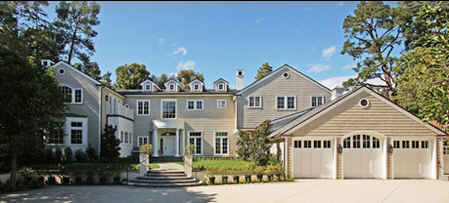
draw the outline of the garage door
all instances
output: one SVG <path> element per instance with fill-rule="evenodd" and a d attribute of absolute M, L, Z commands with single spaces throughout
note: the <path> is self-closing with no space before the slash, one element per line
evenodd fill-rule
<path fill-rule="evenodd" d="M 361 134 L 359 135 L 355 135 L 348 137 L 343 140 L 343 156 L 344 174 L 344 178 L 382 178 L 383 167 L 385 167 L 385 164 L 383 164 L 384 157 L 382 149 L 382 143 L 380 139 L 376 137 L 369 135 Z"/>
<path fill-rule="evenodd" d="M 443 166 L 444 174 L 449 174 L 449 142 L 447 138 L 446 137 L 443 141 Z"/>
<path fill-rule="evenodd" d="M 431 141 L 433 139 L 413 138 L 406 138 L 402 139 L 393 139 L 393 164 L 394 178 L 430 178 L 432 173 L 431 172 L 431 162 L 432 158 Z"/>
<path fill-rule="evenodd" d="M 295 178 L 332 178 L 334 169 L 333 152 L 332 147 L 335 143 L 330 139 L 305 139 L 301 140 L 294 140 L 294 174 Z"/>

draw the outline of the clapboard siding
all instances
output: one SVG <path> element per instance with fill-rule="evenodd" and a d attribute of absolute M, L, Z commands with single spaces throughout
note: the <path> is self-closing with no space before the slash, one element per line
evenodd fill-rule
<path fill-rule="evenodd" d="M 238 128 L 255 128 L 262 122 L 265 120 L 271 120 L 296 112 L 312 107 L 311 100 L 312 96 L 324 96 L 328 102 L 330 98 L 330 92 L 321 87 L 317 84 L 289 69 L 285 67 L 285 70 L 277 72 L 269 79 L 246 91 L 240 96 L 238 98 Z M 296 96 L 296 110 L 276 110 L 276 96 Z M 252 109 L 248 108 L 248 96 L 262 96 L 262 108 L 258 109 Z M 287 79 L 281 75 L 287 71 L 291 76 Z"/>
<path fill-rule="evenodd" d="M 342 136 L 353 131 L 369 130 L 378 132 L 387 136 L 428 136 L 435 135 L 435 133 L 417 121 L 407 116 L 389 104 L 364 91 L 341 104 L 336 104 L 337 106 L 319 118 L 307 124 L 300 129 L 291 134 L 296 136 L 300 135 L 317 136 L 329 135 Z M 366 97 L 370 102 L 370 106 L 364 109 L 359 106 L 359 100 Z"/>

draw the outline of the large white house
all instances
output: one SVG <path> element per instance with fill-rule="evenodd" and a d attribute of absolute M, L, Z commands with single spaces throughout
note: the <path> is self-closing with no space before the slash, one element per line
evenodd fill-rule
<path fill-rule="evenodd" d="M 86 149 L 89 145 L 99 151 L 101 144 L 101 134 L 107 124 L 117 127 L 116 137 L 121 141 L 121 156 L 128 156 L 142 144 L 153 144 L 154 157 L 179 157 L 183 155 L 185 145 L 192 144 L 195 148 L 194 152 L 196 156 L 236 156 L 236 144 L 239 130 L 252 130 L 265 120 L 272 120 L 272 139 L 277 143 L 273 145 L 272 152 L 282 154 L 281 158 L 288 174 L 296 178 L 379 178 L 383 179 L 398 178 L 425 178 L 436 179 L 449 172 L 449 146 L 443 137 L 448 135 L 439 129 L 423 121 L 367 87 L 358 88 L 343 94 L 342 88 L 336 88 L 332 91 L 289 65 L 283 65 L 267 76 L 246 86 L 243 84 L 244 74 L 243 70 L 236 70 L 236 89 L 231 88 L 228 81 L 222 78 L 217 79 L 209 90 L 201 80 L 195 80 L 186 86 L 175 80 L 169 80 L 161 87 L 149 80 L 141 82 L 141 89 L 115 91 L 103 86 L 97 81 L 62 61 L 54 65 L 58 82 L 62 87 L 69 109 L 66 113 L 66 137 L 51 138 L 50 146 L 70 147 L 74 149 Z"/>

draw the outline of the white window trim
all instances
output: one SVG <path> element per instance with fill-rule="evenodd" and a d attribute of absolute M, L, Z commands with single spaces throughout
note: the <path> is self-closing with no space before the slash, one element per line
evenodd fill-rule
<path fill-rule="evenodd" d="M 68 117 L 66 119 L 66 131 L 68 135 L 64 142 L 66 145 L 71 146 L 86 146 L 87 144 L 87 132 L 88 126 L 87 118 Z M 72 144 L 71 139 L 71 129 L 82 130 L 82 143 L 80 144 Z M 71 126 L 71 122 L 80 122 L 82 123 L 82 127 L 73 127 Z"/>
<path fill-rule="evenodd" d="M 229 156 L 229 148 L 230 142 L 229 144 L 230 140 L 229 137 L 230 133 L 226 131 L 214 131 L 214 137 L 213 141 L 214 151 L 214 155 L 221 156 Z M 222 139 L 221 140 L 221 146 L 220 144 L 221 150 L 220 148 L 221 153 L 217 154 L 216 151 L 216 143 L 217 133 L 225 133 L 228 135 L 225 138 L 227 138 L 227 152 L 226 154 L 222 153 L 222 146 L 223 144 Z M 224 138 L 222 135 L 221 137 L 218 138 L 220 138 Z"/>
<path fill-rule="evenodd" d="M 147 99 L 143 100 L 145 99 L 139 99 L 137 100 L 136 101 L 136 115 L 139 116 L 151 116 L 151 100 Z M 144 112 L 144 103 L 147 102 L 148 102 L 148 114 L 144 114 L 145 110 Z M 140 114 L 138 110 L 139 101 L 140 102 L 142 102 L 142 113 Z"/>
<path fill-rule="evenodd" d="M 313 104 L 313 97 L 321 97 L 322 102 L 321 106 L 322 105 L 324 105 L 326 101 L 326 99 L 324 95 L 312 95 L 314 96 L 310 96 L 310 106 L 313 107 L 314 107 Z M 319 106 L 321 105 L 316 105 L 315 107 Z"/>
<path fill-rule="evenodd" d="M 199 82 L 193 82 L 192 84 L 191 82 L 190 90 L 193 92 L 199 92 L 203 91 L 203 88 L 201 83 Z M 198 84 L 198 89 L 196 89 L 194 88 L 196 84 L 197 86 Z"/>
<path fill-rule="evenodd" d="M 178 90 L 177 91 L 178 87 L 178 84 L 177 86 L 176 82 L 169 82 L 171 83 L 167 83 L 167 86 L 166 91 L 169 92 L 177 92 Z M 170 85 L 174 85 L 174 89 L 172 89 L 174 90 L 170 89 Z"/>
<path fill-rule="evenodd" d="M 285 111 L 290 111 L 294 110 L 293 111 L 297 109 L 297 100 L 296 96 L 276 96 L 275 99 L 275 109 Z M 288 97 L 293 97 L 294 99 L 294 108 L 288 108 Z M 278 99 L 279 97 L 283 97 L 284 99 L 284 108 L 278 108 Z"/>
<path fill-rule="evenodd" d="M 146 91 L 152 91 L 153 85 L 149 82 L 147 82 L 143 84 L 143 90 Z M 146 87 L 149 86 L 149 88 Z"/>
<path fill-rule="evenodd" d="M 188 131 L 188 135 L 187 144 L 190 145 L 190 136 L 191 138 L 190 134 L 193 133 L 200 133 L 201 141 L 201 153 L 199 154 L 193 153 L 193 155 L 199 156 L 203 155 L 204 149 L 203 151 L 204 145 L 204 139 L 203 132 L 201 131 Z M 196 153 L 196 142 L 195 144 L 195 148 L 194 149 Z M 194 136 L 195 138 L 198 136 Z"/>
<path fill-rule="evenodd" d="M 137 146 L 139 146 L 139 147 L 143 145 L 145 145 L 144 140 L 145 137 L 147 139 L 147 143 L 145 144 L 149 144 L 149 136 L 137 136 Z M 140 139 L 142 139 L 142 144 L 140 143 Z"/>
<path fill-rule="evenodd" d="M 262 106 L 263 101 L 263 97 L 261 96 L 248 96 L 247 100 L 248 102 L 248 108 L 253 109 L 261 109 L 263 105 Z M 254 98 L 254 106 L 250 106 L 250 98 L 252 97 Z M 256 103 L 256 98 L 259 97 L 260 99 L 259 106 L 257 106 L 255 105 Z"/>
<path fill-rule="evenodd" d="M 217 109 L 223 109 L 227 108 L 227 100 L 225 99 L 217 99 Z M 219 105 L 221 101 L 222 103 L 224 100 L 224 104 L 223 107 L 219 107 L 221 106 Z"/>
<path fill-rule="evenodd" d="M 177 119 L 177 115 L 178 111 L 177 106 L 177 99 L 162 99 L 161 101 L 160 112 L 161 112 L 160 116 L 161 120 L 172 120 Z M 163 115 L 163 103 L 166 102 L 172 102 L 174 101 L 175 103 L 175 118 L 164 118 Z"/>
<path fill-rule="evenodd" d="M 186 100 L 186 111 L 203 111 L 204 109 L 204 100 L 198 99 L 194 100 L 196 99 L 188 99 L 190 100 Z M 193 109 L 189 109 L 188 107 L 188 103 L 190 102 L 194 102 L 194 107 Z M 197 108 L 197 102 L 198 102 L 201 101 L 202 103 L 202 108 L 200 109 Z"/>

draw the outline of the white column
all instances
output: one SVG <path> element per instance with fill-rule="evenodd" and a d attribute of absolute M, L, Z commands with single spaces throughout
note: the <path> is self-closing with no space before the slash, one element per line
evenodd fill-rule
<path fill-rule="evenodd" d="M 158 155 L 159 157 L 158 152 L 158 143 L 157 128 L 154 128 L 153 131 L 153 156 L 157 157 Z"/>
<path fill-rule="evenodd" d="M 388 137 L 385 136 L 383 142 L 383 156 L 382 161 L 384 166 L 383 169 L 382 179 L 387 179 L 388 169 L 389 167 L 387 163 L 388 161 L 388 146 L 389 144 L 388 139 L 389 141 Z"/>
<path fill-rule="evenodd" d="M 186 132 L 185 134 L 185 129 L 183 129 L 182 138 L 182 142 L 181 140 L 182 145 L 182 149 L 181 154 L 184 155 L 185 149 L 185 136 Z"/>
<path fill-rule="evenodd" d="M 333 145 L 332 146 L 334 163 L 333 161 L 334 168 L 333 166 L 333 179 L 337 179 L 337 170 L 338 172 L 337 166 L 338 164 L 337 163 L 338 149 L 337 149 L 339 142 L 338 144 L 338 140 L 337 137 L 334 137 Z"/>
<path fill-rule="evenodd" d="M 179 156 L 179 130 L 180 129 L 176 128 L 176 156 Z"/>

